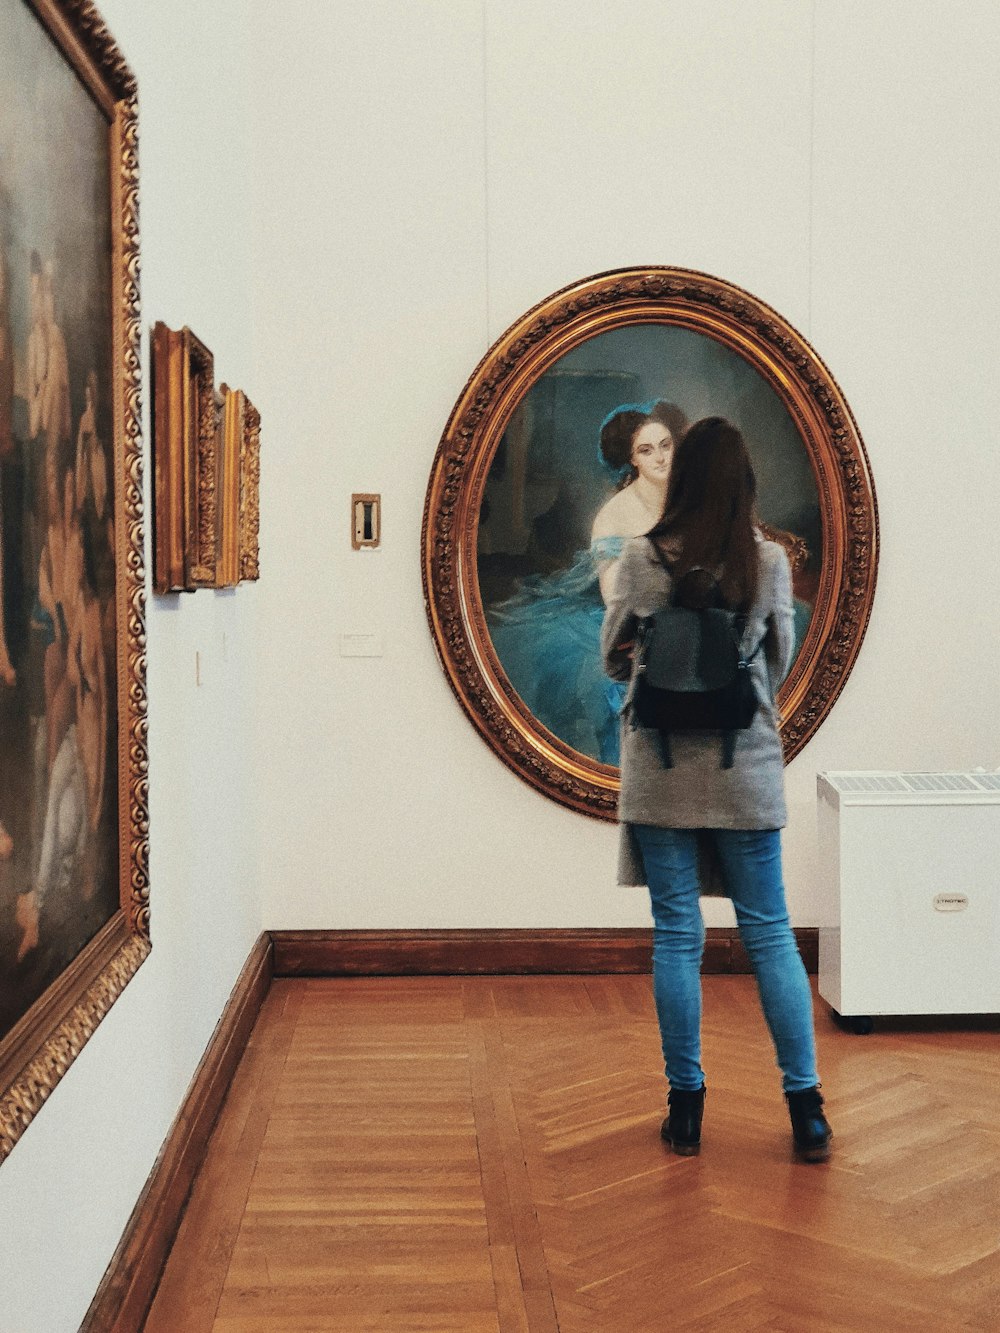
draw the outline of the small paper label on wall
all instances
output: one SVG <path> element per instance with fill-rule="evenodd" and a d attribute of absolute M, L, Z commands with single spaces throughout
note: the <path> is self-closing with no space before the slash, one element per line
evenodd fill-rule
<path fill-rule="evenodd" d="M 382 635 L 367 633 L 345 633 L 340 636 L 340 656 L 345 657 L 383 657 L 384 648 Z"/>

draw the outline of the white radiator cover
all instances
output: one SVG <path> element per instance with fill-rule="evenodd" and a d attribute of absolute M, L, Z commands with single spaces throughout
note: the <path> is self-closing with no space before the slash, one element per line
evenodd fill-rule
<path fill-rule="evenodd" d="M 822 903 L 819 937 L 819 994 L 839 1013 L 850 1016 L 1000 1013 L 1000 773 L 829 772 L 818 775 L 818 823 Z"/>

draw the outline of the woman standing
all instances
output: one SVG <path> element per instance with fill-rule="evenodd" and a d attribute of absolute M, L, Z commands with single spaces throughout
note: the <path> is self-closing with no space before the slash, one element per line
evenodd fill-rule
<path fill-rule="evenodd" d="M 787 822 L 776 694 L 793 658 L 793 612 L 789 566 L 781 546 L 762 539 L 754 524 L 755 478 L 742 436 L 729 422 L 715 416 L 694 424 L 675 450 L 663 516 L 646 536 L 630 542 L 623 552 L 602 632 L 602 651 L 609 676 L 630 681 L 625 702 L 621 762 L 622 883 L 649 885 L 654 923 L 653 982 L 669 1089 L 669 1113 L 660 1133 L 679 1155 L 698 1153 L 706 1085 L 700 1060 L 701 960 L 705 935 L 699 900 L 699 851 L 705 842 L 717 859 L 755 975 L 783 1080 L 797 1154 L 807 1162 L 827 1159 L 831 1132 L 823 1113 L 815 1060 L 811 991 L 788 918 L 781 869 L 780 829 Z M 742 647 L 748 657 L 760 645 L 749 666 L 759 704 L 750 727 L 736 732 L 732 767 L 722 767 L 719 735 L 695 732 L 670 734 L 671 766 L 665 766 L 658 734 L 633 725 L 630 713 L 636 682 L 631 647 L 640 621 L 669 604 L 675 581 L 695 568 L 712 572 L 724 606 L 746 616 Z"/>

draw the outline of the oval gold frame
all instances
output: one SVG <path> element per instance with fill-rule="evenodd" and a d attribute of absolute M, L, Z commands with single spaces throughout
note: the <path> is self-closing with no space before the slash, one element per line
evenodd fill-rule
<path fill-rule="evenodd" d="M 786 763 L 801 750 L 827 715 L 845 683 L 860 648 L 874 597 L 878 550 L 877 504 L 866 452 L 852 413 L 832 375 L 808 342 L 772 308 L 739 287 L 701 272 L 667 267 L 611 270 L 555 292 L 515 322 L 492 346 L 470 378 L 450 416 L 434 460 L 426 497 L 422 527 L 423 579 L 426 609 L 441 664 L 462 708 L 497 756 L 532 786 L 565 806 L 599 818 L 616 818 L 619 771 L 575 751 L 536 721 L 508 682 L 491 643 L 479 588 L 476 555 L 480 506 L 490 466 L 509 419 L 529 388 L 568 351 L 595 335 L 636 323 L 672 324 L 711 337 L 744 358 L 769 382 L 791 415 L 808 454 L 816 482 L 821 517 L 822 553 L 818 590 L 810 626 L 791 673 L 779 695 Z"/>

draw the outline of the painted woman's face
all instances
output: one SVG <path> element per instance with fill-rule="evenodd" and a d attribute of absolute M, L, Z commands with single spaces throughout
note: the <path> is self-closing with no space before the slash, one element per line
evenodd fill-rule
<path fill-rule="evenodd" d="M 674 443 L 670 431 L 660 423 L 646 422 L 636 433 L 633 440 L 630 461 L 640 476 L 658 485 L 664 485 L 669 475 Z"/>

